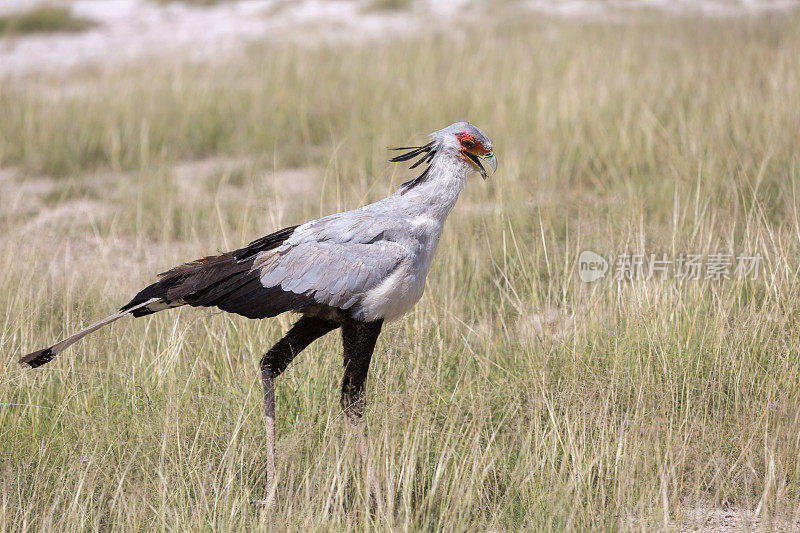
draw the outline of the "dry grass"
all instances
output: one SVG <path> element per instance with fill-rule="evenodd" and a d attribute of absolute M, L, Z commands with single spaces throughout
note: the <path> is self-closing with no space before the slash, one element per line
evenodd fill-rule
<path fill-rule="evenodd" d="M 0 222 L 0 349 L 8 358 L 0 376 L 0 520 L 3 530 L 251 530 L 401 529 L 408 530 L 654 529 L 701 525 L 708 516 L 698 509 L 740 510 L 753 528 L 800 528 L 800 359 L 798 355 L 798 225 L 800 44 L 796 16 L 720 22 L 642 19 L 626 24 L 529 20 L 442 37 L 343 49 L 255 49 L 246 61 L 217 65 L 142 66 L 107 74 L 85 72 L 53 89 L 47 79 L 3 83 L 0 99 L 0 168 L 4 166 Z M 13 359 L 114 309 L 162 268 L 214 250 L 232 248 L 275 228 L 379 198 L 409 174 L 386 163 L 386 146 L 420 140 L 419 134 L 465 118 L 492 135 L 501 166 L 493 180 L 472 182 L 448 223 L 426 294 L 413 313 L 387 329 L 370 372 L 367 422 L 380 481 L 390 505 L 385 516 L 369 514 L 363 478 L 338 411 L 339 341 L 333 336 L 309 348 L 278 382 L 280 503 L 267 515 L 246 504 L 263 493 L 263 435 L 257 360 L 290 319 L 259 323 L 206 311 L 179 311 L 117 325 L 95 335 L 38 372 L 19 370 Z M 762 253 L 765 266 L 757 281 L 582 283 L 576 277 L 576 257 L 585 247 L 608 254 L 629 251 Z M 208 157 L 225 164 L 197 166 L 199 194 L 186 194 L 185 160 Z M 285 189 L 274 171 L 289 168 L 319 169 L 298 174 L 317 182 Z"/>

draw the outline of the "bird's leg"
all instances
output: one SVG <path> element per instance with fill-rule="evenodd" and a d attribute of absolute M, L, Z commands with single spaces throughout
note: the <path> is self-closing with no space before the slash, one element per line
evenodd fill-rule
<path fill-rule="evenodd" d="M 340 326 L 335 322 L 316 317 L 310 317 L 304 316 L 294 324 L 284 337 L 269 350 L 263 357 L 261 361 L 261 370 L 266 420 L 267 442 L 267 463 L 266 467 L 267 487 L 267 495 L 264 500 L 252 502 L 266 504 L 271 501 L 275 488 L 276 471 L 275 466 L 275 414 L 274 379 L 283 372 L 296 355 L 316 339 Z"/>
<path fill-rule="evenodd" d="M 267 496 L 264 501 L 265 503 L 270 500 L 273 493 L 273 484 L 276 477 L 275 460 L 275 444 L 276 440 L 275 427 L 274 376 L 271 369 L 262 363 L 261 368 L 262 382 L 264 393 L 264 401 L 266 420 L 267 444 L 267 462 L 266 466 Z"/>
<path fill-rule="evenodd" d="M 379 511 L 384 507 L 378 486 L 374 468 L 369 453 L 369 449 L 366 437 L 362 427 L 362 419 L 366 403 L 364 387 L 372 354 L 378 337 L 380 333 L 383 321 L 365 322 L 354 321 L 350 320 L 343 324 L 342 329 L 344 352 L 344 375 L 341 394 L 341 404 L 350 427 L 354 434 L 362 460 L 366 468 L 367 480 L 371 493 L 375 500 Z"/>

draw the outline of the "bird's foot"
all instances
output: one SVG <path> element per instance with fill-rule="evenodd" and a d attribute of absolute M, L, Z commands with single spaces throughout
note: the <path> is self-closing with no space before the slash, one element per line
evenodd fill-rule
<path fill-rule="evenodd" d="M 272 504 L 274 500 L 274 498 L 269 498 L 268 496 L 268 498 L 260 500 L 250 500 L 250 504 L 254 506 L 264 508 L 262 509 L 267 509 L 272 506 Z"/>
<path fill-rule="evenodd" d="M 250 500 L 250 504 L 253 506 L 260 507 L 265 510 L 271 508 L 275 502 L 276 496 L 276 490 L 272 489 L 274 490 L 269 491 L 264 499 L 256 500 Z"/>

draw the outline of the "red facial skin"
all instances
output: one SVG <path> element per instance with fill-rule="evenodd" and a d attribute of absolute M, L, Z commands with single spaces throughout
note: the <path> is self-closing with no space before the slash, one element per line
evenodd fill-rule
<path fill-rule="evenodd" d="M 458 132 L 460 133 L 456 133 L 456 136 L 462 144 L 463 147 L 463 142 L 466 140 L 476 143 L 476 141 L 472 135 L 466 132 Z"/>
<path fill-rule="evenodd" d="M 492 152 L 487 149 L 477 140 L 470 134 L 466 132 L 457 132 L 456 136 L 461 144 L 462 158 L 470 162 L 474 167 L 474 163 L 462 152 L 469 152 L 481 156 L 488 155 Z M 466 141 L 468 145 L 464 145 Z M 470 146 L 469 143 L 473 143 Z"/>

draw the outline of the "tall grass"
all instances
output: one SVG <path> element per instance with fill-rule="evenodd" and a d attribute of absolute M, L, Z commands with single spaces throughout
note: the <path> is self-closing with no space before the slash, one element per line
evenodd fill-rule
<path fill-rule="evenodd" d="M 381 45 L 308 48 L 256 47 L 243 60 L 225 63 L 134 66 L 109 73 L 83 72 L 65 80 L 32 79 L 1 84 L 0 165 L 3 170 L 0 255 L 0 349 L 8 357 L 0 378 L 0 520 L 6 530 L 124 530 L 363 529 L 442 530 L 599 529 L 648 530 L 694 524 L 716 509 L 758 513 L 752 526 L 797 528 L 800 508 L 798 310 L 798 139 L 800 75 L 796 16 L 720 21 L 641 19 L 628 23 L 525 20 Z M 471 120 L 492 136 L 501 165 L 495 178 L 472 181 L 449 220 L 424 298 L 408 317 L 386 328 L 369 374 L 367 424 L 379 481 L 389 501 L 385 514 L 370 513 L 363 474 L 338 408 L 339 340 L 333 335 L 311 346 L 277 382 L 279 501 L 267 514 L 246 503 L 264 494 L 264 443 L 257 361 L 292 318 L 260 322 L 197 310 L 173 311 L 100 331 L 40 371 L 24 372 L 12 360 L 120 306 L 158 270 L 217 249 L 232 248 L 276 228 L 382 197 L 409 174 L 387 164 L 385 147 L 420 140 L 422 134 L 457 120 Z M 757 280 L 597 282 L 588 286 L 577 279 L 576 259 L 584 248 L 603 253 L 761 253 L 765 262 Z M 280 181 L 281 168 L 315 168 L 306 184 Z M 226 161 L 209 172 L 186 173 L 185 159 Z"/>

